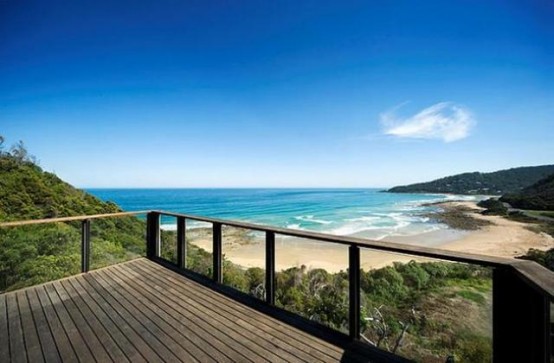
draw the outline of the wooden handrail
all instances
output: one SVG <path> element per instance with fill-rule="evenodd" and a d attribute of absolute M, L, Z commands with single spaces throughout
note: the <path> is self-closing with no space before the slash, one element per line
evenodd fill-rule
<path fill-rule="evenodd" d="M 553 272 L 533 261 L 521 260 L 515 260 L 510 262 L 510 266 L 525 282 L 539 293 L 547 297 L 554 302 L 554 272 Z"/>
<path fill-rule="evenodd" d="M 62 222 L 79 221 L 90 219 L 96 219 L 112 217 L 130 216 L 131 215 L 147 214 L 150 211 L 136 211 L 132 212 L 121 212 L 102 214 L 79 216 L 75 216 L 54 218 L 31 220 L 18 221 L 6 222 L 0 222 L 0 227 L 8 227 L 29 225 L 38 224 L 42 224 Z"/>

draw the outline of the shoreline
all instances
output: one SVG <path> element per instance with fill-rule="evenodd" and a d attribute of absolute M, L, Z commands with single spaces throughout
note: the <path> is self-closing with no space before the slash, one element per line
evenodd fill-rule
<path fill-rule="evenodd" d="M 474 201 L 446 201 L 436 205 L 446 213 L 453 211 L 464 214 L 467 218 L 475 220 L 478 227 L 467 230 L 448 228 L 406 236 L 389 236 L 381 241 L 417 245 L 447 250 L 501 257 L 512 258 L 526 254 L 530 248 L 546 250 L 554 247 L 554 238 L 544 233 L 534 232 L 526 228 L 531 224 L 513 221 L 499 216 L 486 216 L 479 213 L 482 209 Z M 322 268 L 332 273 L 346 270 L 348 266 L 348 247 L 341 245 L 291 237 L 285 238 L 276 238 L 276 270 L 305 266 L 310 269 Z M 233 228 L 223 233 L 223 253 L 228 260 L 245 268 L 254 267 L 265 268 L 265 244 L 263 238 L 238 232 Z M 368 249 L 361 252 L 361 267 L 366 270 L 384 267 L 394 262 L 425 261 L 437 261 L 432 259 L 373 250 Z M 206 229 L 189 232 L 190 242 L 210 252 L 212 248 L 211 233 Z"/>

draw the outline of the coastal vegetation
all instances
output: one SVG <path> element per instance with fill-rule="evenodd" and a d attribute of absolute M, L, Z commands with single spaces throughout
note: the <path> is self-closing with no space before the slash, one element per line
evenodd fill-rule
<path fill-rule="evenodd" d="M 530 186 L 542 179 L 554 174 L 554 165 L 542 165 L 544 166 L 522 167 L 514 168 L 488 173 L 473 172 L 460 174 L 422 183 L 418 183 L 404 186 L 397 186 L 387 190 L 387 192 L 402 193 L 445 193 L 475 195 L 501 195 L 509 193 L 517 193 Z"/>
<path fill-rule="evenodd" d="M 508 214 L 508 209 L 505 204 L 501 202 L 498 198 L 490 198 L 478 202 L 477 205 L 486 209 L 481 214 L 488 215 L 499 215 L 504 216 Z"/>
<path fill-rule="evenodd" d="M 36 163 L 36 159 L 29 154 L 21 141 L 8 150 L 0 149 L 0 222 L 122 212 L 116 204 L 103 202 L 91 195 L 73 187 L 59 178 L 55 174 L 43 171 Z M 68 222 L 0 228 L 0 292 L 11 290 L 75 274 L 80 272 L 80 222 Z M 131 259 L 144 254 L 144 237 L 145 225 L 143 221 L 133 217 L 116 217 L 91 221 L 92 255 L 91 267 L 96 268 Z"/>
<path fill-rule="evenodd" d="M 500 199 L 501 202 L 505 202 L 509 204 L 514 208 L 547 211 L 554 211 L 554 173 L 547 177 L 538 181 L 532 185 L 525 188 L 517 193 L 510 193 L 503 195 Z"/>

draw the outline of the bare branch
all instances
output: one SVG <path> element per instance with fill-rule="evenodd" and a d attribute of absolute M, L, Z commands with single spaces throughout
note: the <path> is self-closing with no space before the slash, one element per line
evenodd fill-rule
<path fill-rule="evenodd" d="M 363 340 L 370 344 L 374 346 L 377 346 L 375 342 L 372 341 L 363 335 L 361 335 L 362 340 Z"/>

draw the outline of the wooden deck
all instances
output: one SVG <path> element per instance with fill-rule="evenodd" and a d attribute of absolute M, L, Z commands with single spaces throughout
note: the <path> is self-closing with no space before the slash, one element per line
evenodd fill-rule
<path fill-rule="evenodd" d="M 146 259 L 139 259 L 130 262 L 33 287 L 0 295 L 0 362 L 39 362 L 43 361 L 88 362 L 159 362 L 317 362 L 372 362 L 357 343 L 333 343 L 318 338 L 240 303 Z"/>

